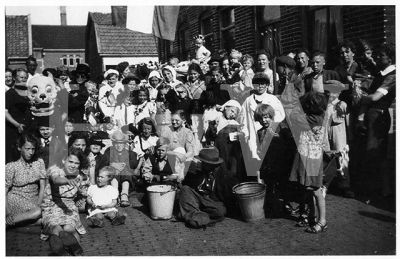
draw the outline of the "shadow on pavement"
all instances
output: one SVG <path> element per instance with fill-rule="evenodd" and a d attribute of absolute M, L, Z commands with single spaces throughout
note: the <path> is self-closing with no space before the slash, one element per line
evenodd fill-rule
<path fill-rule="evenodd" d="M 358 213 L 362 216 L 363 216 L 376 219 L 381 221 L 388 222 L 396 222 L 396 218 L 394 217 L 389 216 L 374 212 L 362 211 L 358 211 Z"/>

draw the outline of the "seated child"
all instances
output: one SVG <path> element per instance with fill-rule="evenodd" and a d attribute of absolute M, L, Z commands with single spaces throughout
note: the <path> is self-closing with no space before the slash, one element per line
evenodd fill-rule
<path fill-rule="evenodd" d="M 100 161 L 102 156 L 101 151 L 101 149 L 105 146 L 102 142 L 101 139 L 96 139 L 95 137 L 91 137 L 89 140 L 89 145 L 90 151 L 88 156 L 89 164 L 90 162 L 89 173 L 90 182 L 92 185 L 96 184 L 96 178 L 95 172 L 96 164 Z"/>
<path fill-rule="evenodd" d="M 105 166 L 111 166 L 116 169 L 116 173 L 114 178 L 110 184 L 120 191 L 120 207 L 126 207 L 130 206 L 129 197 L 129 189 L 133 190 L 137 181 L 137 176 L 141 175 L 139 171 L 142 165 L 143 159 L 141 159 L 138 161 L 136 153 L 128 149 L 128 143 L 129 139 L 128 136 L 120 131 L 115 131 L 110 137 L 112 142 L 112 146 L 106 149 L 101 159 L 97 165 L 96 163 L 96 171 L 98 171 Z"/>
<path fill-rule="evenodd" d="M 88 214 L 88 220 L 92 227 L 104 227 L 104 217 L 110 219 L 112 225 L 121 225 L 125 223 L 126 215 L 119 213 L 116 208 L 118 196 L 118 190 L 110 185 L 112 179 L 116 172 L 114 168 L 110 166 L 106 166 L 100 170 L 97 179 L 97 185 L 91 185 L 88 190 L 87 204 L 89 205 Z"/>
<path fill-rule="evenodd" d="M 170 163 L 168 156 L 170 142 L 168 138 L 161 137 L 157 140 L 155 154 L 149 161 L 145 163 L 142 169 L 142 176 L 147 183 L 157 183 L 167 181 L 173 181 L 177 179 L 177 175 L 174 175 Z"/>

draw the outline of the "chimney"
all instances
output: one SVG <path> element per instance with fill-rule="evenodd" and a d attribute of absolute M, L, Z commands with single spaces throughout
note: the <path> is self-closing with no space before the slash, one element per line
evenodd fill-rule
<path fill-rule="evenodd" d="M 127 15 L 127 6 L 111 6 L 112 25 L 114 26 L 123 27 L 125 28 L 126 27 Z"/>
<path fill-rule="evenodd" d="M 61 24 L 62 26 L 66 26 L 67 24 L 66 10 L 66 6 L 60 6 L 60 12 Z"/>

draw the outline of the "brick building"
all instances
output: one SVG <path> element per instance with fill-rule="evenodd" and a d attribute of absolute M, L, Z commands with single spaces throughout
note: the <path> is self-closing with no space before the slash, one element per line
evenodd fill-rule
<path fill-rule="evenodd" d="M 62 65 L 69 68 L 70 71 L 74 70 L 79 63 L 85 63 L 85 34 L 86 26 L 48 25 L 32 25 L 33 53 L 38 63 L 38 72 L 42 72 L 46 68 L 54 68 Z"/>
<path fill-rule="evenodd" d="M 5 60 L 6 64 L 9 68 L 13 69 L 21 67 L 25 67 L 25 61 L 28 56 L 32 54 L 32 37 L 30 17 L 29 15 L 13 16 L 15 15 L 7 15 L 5 21 L 5 43 L 6 51 Z"/>
<path fill-rule="evenodd" d="M 194 50 L 193 37 L 198 34 L 203 34 L 206 38 L 206 46 L 212 52 L 222 49 L 237 49 L 244 53 L 255 55 L 257 50 L 262 48 L 269 49 L 274 56 L 294 50 L 299 47 L 305 47 L 312 51 L 317 49 L 331 54 L 336 44 L 346 39 L 353 40 L 361 38 L 369 41 L 374 45 L 382 43 L 395 43 L 395 6 L 181 6 L 178 18 L 175 41 L 160 40 L 158 47 L 161 62 L 165 62 L 170 55 L 177 55 L 182 61 L 195 56 Z"/>

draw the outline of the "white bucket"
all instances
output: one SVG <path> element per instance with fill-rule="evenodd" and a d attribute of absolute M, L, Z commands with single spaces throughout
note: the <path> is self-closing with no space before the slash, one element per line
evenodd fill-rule
<path fill-rule="evenodd" d="M 150 211 L 150 215 L 152 219 L 168 219 L 172 218 L 172 215 L 175 198 L 176 192 L 176 187 L 169 185 L 153 185 L 148 187 L 147 188 L 148 198 Z"/>

